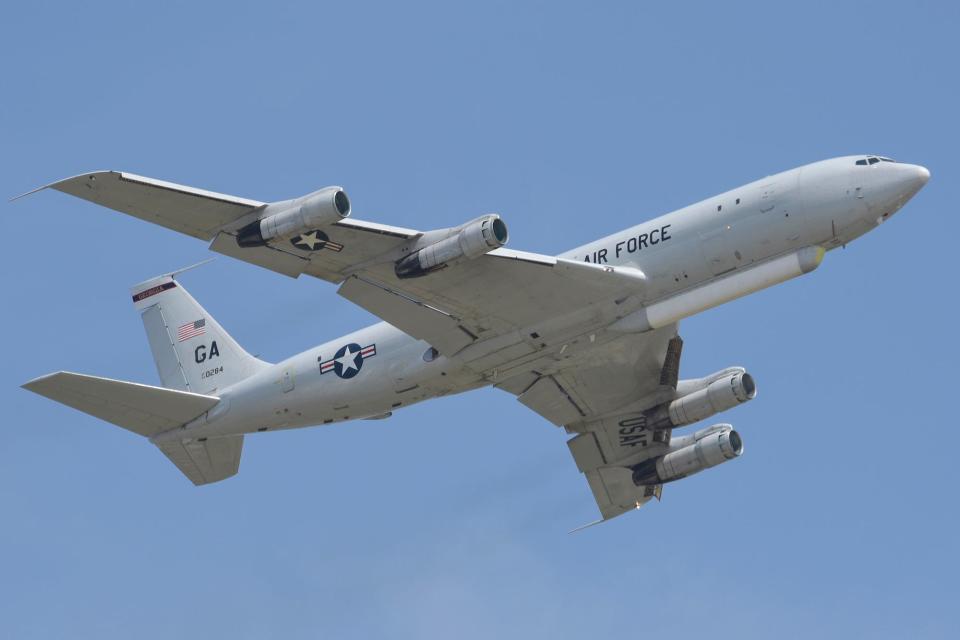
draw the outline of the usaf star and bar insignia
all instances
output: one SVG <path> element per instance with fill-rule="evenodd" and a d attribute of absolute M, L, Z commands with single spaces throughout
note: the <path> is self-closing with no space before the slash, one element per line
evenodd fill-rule
<path fill-rule="evenodd" d="M 320 362 L 320 370 L 321 374 L 333 372 L 339 377 L 345 379 L 351 378 L 358 374 L 363 365 L 364 360 L 376 355 L 376 343 L 363 347 L 353 342 L 340 348 L 332 359 Z"/>
<path fill-rule="evenodd" d="M 312 230 L 295 236 L 290 240 L 292 245 L 296 248 L 304 251 L 311 252 L 326 249 L 336 252 L 342 251 L 344 245 L 331 241 L 326 233 L 320 230 Z"/>

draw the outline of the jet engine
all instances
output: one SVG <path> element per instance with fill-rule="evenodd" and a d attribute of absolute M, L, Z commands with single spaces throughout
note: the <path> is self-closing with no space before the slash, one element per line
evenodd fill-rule
<path fill-rule="evenodd" d="M 753 377 L 742 368 L 732 368 L 697 381 L 682 381 L 678 388 L 691 387 L 695 388 L 679 398 L 657 408 L 648 419 L 648 428 L 655 429 L 676 427 L 692 424 L 755 398 L 757 390 Z"/>
<path fill-rule="evenodd" d="M 633 467 L 633 483 L 638 486 L 660 484 L 680 479 L 694 474 L 740 456 L 743 450 L 742 441 L 738 433 L 728 424 L 713 426 L 694 434 L 694 443 L 676 449 L 661 457 L 649 459 Z"/>
<path fill-rule="evenodd" d="M 351 211 L 350 201 L 345 191 L 337 186 L 330 186 L 299 198 L 270 204 L 266 206 L 260 219 L 241 228 L 237 235 L 237 244 L 242 247 L 250 247 L 265 246 L 271 239 L 291 237 L 335 222 L 350 215 Z"/>
<path fill-rule="evenodd" d="M 498 214 L 489 214 L 469 222 L 453 230 L 451 234 L 443 239 L 420 249 L 399 260 L 395 266 L 396 277 L 403 279 L 423 276 L 435 270 L 463 260 L 473 259 L 504 245 L 508 238 L 507 227 Z"/>

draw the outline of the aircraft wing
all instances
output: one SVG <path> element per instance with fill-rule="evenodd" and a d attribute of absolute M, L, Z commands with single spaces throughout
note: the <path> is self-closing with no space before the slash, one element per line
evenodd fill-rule
<path fill-rule="evenodd" d="M 579 471 L 585 475 L 604 520 L 612 518 L 639 507 L 654 497 L 660 498 L 661 486 L 635 486 L 629 466 L 668 452 L 671 434 L 669 428 L 650 432 L 646 427 L 645 411 L 675 397 L 681 342 L 677 334 L 677 324 L 640 334 L 625 334 L 592 346 L 581 353 L 552 367 L 536 366 L 495 386 L 517 396 L 519 401 L 557 426 L 562 426 L 575 435 L 567 443 Z"/>
<path fill-rule="evenodd" d="M 477 371 L 489 371 L 576 337 L 593 325 L 600 326 L 636 308 L 636 300 L 628 301 L 623 291 L 631 289 L 638 295 L 643 291 L 644 275 L 635 269 L 613 268 L 501 248 L 472 260 L 443 269 L 422 278 L 400 280 L 393 274 L 393 263 L 378 263 L 348 277 L 338 290 L 340 294 L 417 338 L 427 341 L 445 355 L 457 354 L 463 360 L 474 362 Z"/>
<path fill-rule="evenodd" d="M 42 186 L 17 198 L 46 189 L 53 189 L 191 236 L 209 242 L 211 250 L 293 277 L 305 273 L 334 282 L 342 281 L 344 268 L 361 263 L 384 253 L 417 235 L 417 231 L 351 219 L 341 220 L 327 229 L 327 241 L 316 246 L 317 251 L 304 251 L 290 244 L 242 249 L 236 245 L 236 232 L 246 224 L 254 220 L 268 203 L 209 191 L 119 171 L 98 171 L 75 176 Z"/>
<path fill-rule="evenodd" d="M 18 197 L 22 197 L 48 188 L 60 191 L 203 240 L 211 240 L 220 229 L 265 205 L 261 202 L 194 188 L 118 171 L 97 171 L 75 176 L 42 186 Z"/>
<path fill-rule="evenodd" d="M 408 333 L 430 343 L 446 356 L 485 342 L 485 345 L 460 357 L 477 361 L 478 370 L 494 370 L 503 364 L 572 339 L 595 326 L 601 326 L 638 308 L 645 283 L 643 272 L 626 267 L 610 267 L 501 248 L 420 278 L 398 279 L 393 264 L 417 247 L 425 234 L 415 230 L 346 218 L 317 229 L 309 244 L 282 239 L 260 247 L 239 247 L 235 238 L 239 230 L 256 219 L 267 203 L 203 190 L 118 171 L 97 171 L 62 180 L 36 190 L 52 188 L 209 242 L 212 250 L 293 277 L 305 274 L 341 284 L 340 294 Z M 438 238 L 447 230 L 427 232 Z"/>

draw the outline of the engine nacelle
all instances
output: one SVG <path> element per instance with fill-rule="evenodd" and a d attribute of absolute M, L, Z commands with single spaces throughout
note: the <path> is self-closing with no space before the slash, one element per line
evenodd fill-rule
<path fill-rule="evenodd" d="M 647 460 L 633 467 L 633 480 L 636 486 L 660 484 L 680 479 L 694 474 L 740 456 L 743 450 L 742 440 L 738 433 L 728 424 L 714 426 L 697 433 L 702 435 L 691 444 L 674 450 L 664 456 Z"/>
<path fill-rule="evenodd" d="M 469 222 L 454 230 L 452 234 L 443 239 L 406 256 L 395 264 L 395 273 L 399 279 L 419 277 L 435 270 L 462 260 L 473 259 L 505 244 L 508 238 L 507 227 L 498 214 L 489 214 Z"/>
<path fill-rule="evenodd" d="M 648 419 L 648 428 L 655 429 L 677 427 L 692 424 L 755 398 L 758 391 L 753 377 L 742 368 L 733 368 L 703 379 L 705 384 L 696 385 L 696 381 L 683 381 L 689 386 L 693 386 L 694 390 L 671 402 L 658 408 Z"/>
<path fill-rule="evenodd" d="M 265 246 L 271 239 L 292 237 L 302 233 L 328 225 L 350 215 L 351 211 L 350 201 L 346 193 L 341 187 L 333 186 L 322 189 L 300 198 L 269 204 L 264 210 L 261 219 L 247 225 L 239 230 L 236 240 L 239 246 L 244 247 Z"/>

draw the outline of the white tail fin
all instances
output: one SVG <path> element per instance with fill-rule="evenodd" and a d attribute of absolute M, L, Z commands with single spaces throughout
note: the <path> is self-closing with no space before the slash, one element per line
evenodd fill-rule
<path fill-rule="evenodd" d="M 163 387 L 203 394 L 214 394 L 219 390 L 249 377 L 268 364 L 250 355 L 220 326 L 174 278 L 172 273 L 141 283 L 132 288 L 133 300 L 136 309 L 141 311 L 144 325 Z"/>

